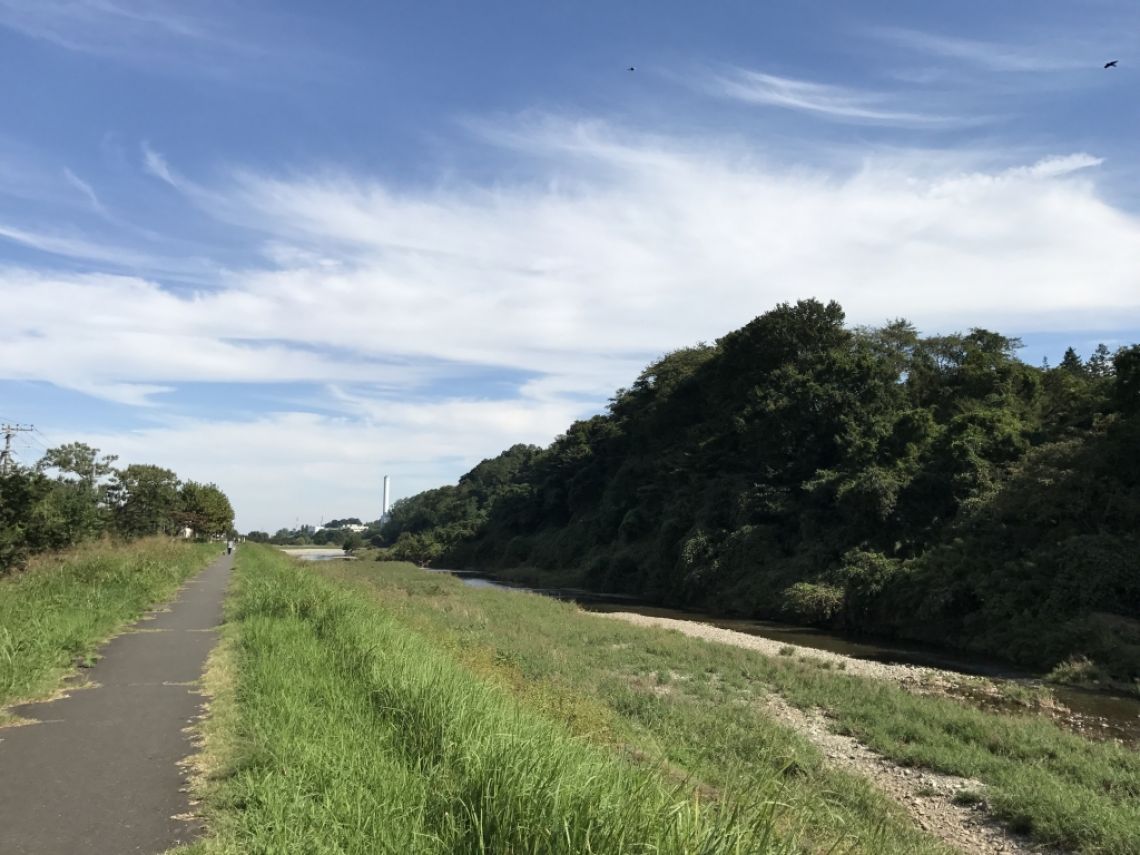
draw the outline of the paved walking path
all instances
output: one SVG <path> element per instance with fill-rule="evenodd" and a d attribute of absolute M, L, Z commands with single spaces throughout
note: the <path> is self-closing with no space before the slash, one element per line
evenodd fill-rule
<path fill-rule="evenodd" d="M 129 853 L 159 853 L 198 834 L 201 825 L 174 818 L 189 811 L 185 774 L 177 763 L 194 752 L 184 729 L 200 713 L 202 700 L 195 690 L 207 656 L 215 643 L 233 557 L 222 557 L 186 584 L 168 610 L 160 610 L 107 644 L 97 664 L 84 674 L 98 687 L 75 691 L 69 698 L 14 708 L 15 713 L 40 723 L 0 730 L 0 852 L 4 855 L 125 855 Z"/>

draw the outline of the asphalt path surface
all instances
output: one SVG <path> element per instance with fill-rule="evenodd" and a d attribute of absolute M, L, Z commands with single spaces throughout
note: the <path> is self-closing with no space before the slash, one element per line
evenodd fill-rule
<path fill-rule="evenodd" d="M 194 752 L 186 729 L 201 712 L 203 699 L 197 688 L 207 656 L 216 642 L 225 591 L 234 559 L 224 555 L 184 586 L 169 606 L 151 613 L 103 647 L 99 661 L 82 675 L 96 686 L 77 690 L 64 699 L 12 708 L 16 714 L 38 723 L 0 729 L 0 854 L 5 855 L 125 855 L 129 853 L 160 853 L 201 833 L 200 821 L 184 818 L 191 810 L 181 761 Z"/>

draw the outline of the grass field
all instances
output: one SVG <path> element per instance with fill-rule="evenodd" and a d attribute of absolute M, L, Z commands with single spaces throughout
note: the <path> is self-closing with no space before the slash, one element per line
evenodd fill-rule
<path fill-rule="evenodd" d="M 359 564 L 339 566 L 397 579 L 410 588 L 427 583 L 423 601 L 408 592 L 378 600 L 336 579 L 339 569 L 300 565 L 278 552 L 246 546 L 239 552 L 226 632 L 208 679 L 214 699 L 207 734 L 203 787 L 212 836 L 189 850 L 198 853 L 739 853 L 816 851 L 945 852 L 861 780 L 827 772 L 814 748 L 773 724 L 747 734 L 734 714 L 707 734 L 702 748 L 681 730 L 660 733 L 663 744 L 634 733 L 633 723 L 648 711 L 636 686 L 617 707 L 547 678 L 529 679 L 509 650 L 463 642 L 467 619 L 442 632 L 412 618 L 418 610 L 436 611 L 434 587 L 449 591 L 446 612 L 473 618 L 485 596 L 515 607 L 526 604 L 510 594 L 492 593 L 467 602 L 468 590 L 412 569 Z M 700 767 L 721 749 L 716 776 L 700 775 Z M 740 741 L 735 747 L 715 744 L 726 736 Z"/>
<path fill-rule="evenodd" d="M 888 683 L 852 677 L 793 657 L 772 657 L 590 615 L 568 604 L 522 593 L 470 589 L 453 578 L 403 565 L 363 562 L 302 565 L 270 549 L 242 547 L 224 641 L 210 670 L 214 712 L 208 723 L 203 792 L 213 837 L 191 848 L 193 853 L 547 853 L 946 852 L 944 845 L 915 828 L 903 811 L 862 778 L 831 770 L 814 746 L 768 718 L 763 699 L 775 691 L 797 706 L 827 709 L 836 726 L 901 762 L 979 778 L 988 784 L 981 797 L 1010 822 L 1041 839 L 1085 852 L 1140 853 L 1140 762 L 1133 751 L 1068 735 L 1042 719 L 982 713 L 950 699 L 916 697 Z"/>
<path fill-rule="evenodd" d="M 572 605 L 522 593 L 470 589 L 453 578 L 405 566 L 356 564 L 321 567 L 320 572 L 366 591 L 402 624 L 428 638 L 488 680 L 507 688 L 525 703 L 591 739 L 664 762 L 717 790 L 734 790 L 743 775 L 768 776 L 784 770 L 783 798 L 793 815 L 809 818 L 811 837 L 844 832 L 867 851 L 914 851 L 879 800 L 856 782 L 823 771 L 817 753 L 770 722 L 761 699 L 774 691 L 799 708 L 826 710 L 836 728 L 901 763 L 979 779 L 987 785 L 985 797 L 994 813 L 1039 840 L 1087 852 L 1140 853 L 1140 754 L 1114 743 L 1097 743 L 1063 731 L 1044 718 L 986 713 L 951 699 L 916 696 L 888 682 L 855 677 L 788 656 L 768 657 L 750 651 L 698 641 L 671 631 L 639 628 L 579 611 Z"/>
<path fill-rule="evenodd" d="M 27 570 L 0 581 L 0 707 L 51 693 L 76 663 L 89 659 L 101 642 L 154 604 L 167 600 L 190 574 L 205 566 L 219 551 L 215 545 L 193 545 L 157 538 L 126 545 L 89 544 L 62 554 L 35 558 Z"/>

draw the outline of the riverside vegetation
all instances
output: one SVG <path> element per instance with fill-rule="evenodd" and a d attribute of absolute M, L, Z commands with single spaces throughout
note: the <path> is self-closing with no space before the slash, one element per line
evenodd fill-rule
<path fill-rule="evenodd" d="M 118 458 L 82 443 L 69 443 L 50 449 L 31 467 L 13 466 L 0 473 L 0 578 L 21 568 L 32 555 L 66 548 L 104 536 L 127 540 L 157 534 L 172 534 L 189 529 L 198 537 L 223 537 L 233 530 L 234 512 L 227 495 L 215 485 L 181 480 L 172 470 L 149 464 L 114 465 Z"/>
<path fill-rule="evenodd" d="M 1118 745 L 1089 743 L 1039 718 L 995 715 L 943 698 L 916 696 L 886 682 L 854 677 L 791 657 L 762 655 L 583 613 L 572 605 L 527 594 L 467 588 L 453 578 L 394 563 L 303 565 L 261 546 L 239 551 L 224 639 L 207 678 L 213 698 L 199 784 L 212 835 L 189 850 L 197 853 L 392 853 L 563 852 L 567 853 L 946 852 L 948 847 L 915 828 L 902 810 L 862 778 L 834 770 L 808 741 L 772 721 L 766 700 L 775 696 L 805 710 L 823 708 L 837 728 L 900 763 L 979 779 L 989 810 L 1035 840 L 1085 852 L 1140 853 L 1140 757 Z"/>
<path fill-rule="evenodd" d="M 62 553 L 35 558 L 23 572 L 0 580 L 0 725 L 4 720 L 3 707 L 18 701 L 34 699 L 57 688 L 60 678 L 78 663 L 88 661 L 99 644 L 155 603 L 167 600 L 185 579 L 204 566 L 217 552 L 214 545 L 173 542 L 165 538 L 148 538 L 129 544 L 94 543 Z"/>
<path fill-rule="evenodd" d="M 547 448 L 517 445 L 447 486 L 397 502 L 381 532 L 391 558 L 494 571 L 536 582 L 633 593 L 660 603 L 717 612 L 802 621 L 851 632 L 900 637 L 994 655 L 1068 679 L 1107 679 L 1133 689 L 1140 687 L 1140 383 L 1140 346 L 1097 350 L 1085 361 L 1071 348 L 1057 367 L 1027 365 L 1016 358 L 1018 341 L 980 328 L 956 335 L 922 336 L 904 320 L 876 328 L 847 328 L 839 305 L 810 300 L 778 307 L 715 342 L 675 351 L 654 362 L 627 388 L 617 391 L 606 413 L 573 424 Z"/>

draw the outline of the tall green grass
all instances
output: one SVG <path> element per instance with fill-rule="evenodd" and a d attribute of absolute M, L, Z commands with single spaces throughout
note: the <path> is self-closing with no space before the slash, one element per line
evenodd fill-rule
<path fill-rule="evenodd" d="M 470 667 L 509 688 L 527 704 L 602 742 L 635 746 L 639 754 L 661 758 L 717 788 L 734 788 L 741 773 L 789 769 L 783 796 L 791 812 L 828 834 L 844 828 L 853 844 L 865 851 L 919 851 L 923 843 L 909 838 L 868 788 L 821 768 L 819 754 L 771 723 L 763 699 L 774 691 L 801 709 L 824 709 L 837 727 L 902 764 L 978 778 L 987 784 L 986 801 L 998 816 L 1040 841 L 1092 853 L 1140 853 L 1140 753 L 1120 745 L 1095 742 L 1066 732 L 1040 716 L 987 713 L 950 699 L 915 695 L 889 682 L 855 677 L 787 656 L 767 657 L 753 651 L 700 641 L 673 631 L 643 628 L 582 612 L 572 605 L 523 593 L 471 589 L 452 578 L 402 565 L 355 564 L 324 567 L 318 571 L 370 592 L 398 620 L 450 650 Z"/>
<path fill-rule="evenodd" d="M 0 706 L 36 697 L 57 687 L 60 677 L 79 661 L 89 659 L 99 644 L 126 623 L 140 616 L 151 605 L 166 600 L 191 573 L 203 567 L 218 552 L 214 545 L 193 545 L 154 538 L 127 545 L 89 544 L 58 555 L 37 557 L 26 571 L 0 580 Z"/>
<path fill-rule="evenodd" d="M 520 704 L 510 693 L 483 680 L 366 599 L 267 549 L 244 548 L 237 558 L 236 586 L 228 608 L 226 638 L 235 683 L 222 719 L 230 723 L 222 765 L 205 791 L 212 836 L 194 848 L 207 853 L 472 853 L 564 853 L 568 855 L 636 853 L 755 853 L 791 851 L 795 843 L 786 829 L 778 834 L 780 781 L 771 777 L 753 779 L 747 792 L 708 800 L 689 784 L 570 733 L 565 726 Z"/>

